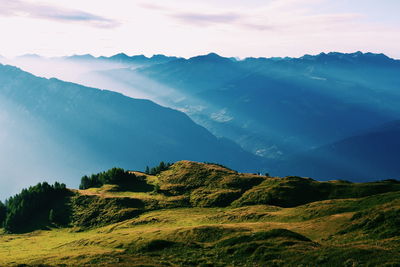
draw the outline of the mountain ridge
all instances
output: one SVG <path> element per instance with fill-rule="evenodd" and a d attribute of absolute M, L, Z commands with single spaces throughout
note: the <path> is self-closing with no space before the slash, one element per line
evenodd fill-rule
<path fill-rule="evenodd" d="M 318 179 L 322 179 L 340 177 L 346 179 L 353 177 L 359 181 L 366 179 L 375 179 L 378 177 L 382 179 L 399 179 L 400 169 L 396 163 L 400 146 L 398 138 L 400 134 L 400 121 L 396 120 L 358 133 L 355 135 L 315 149 L 294 155 L 282 163 L 282 166 L 278 167 L 278 173 L 284 172 L 283 169 L 290 169 L 293 174 L 302 175 L 306 173 L 310 176 Z M 299 168 L 300 164 L 303 167 Z"/>
<path fill-rule="evenodd" d="M 173 161 L 184 159 L 196 159 L 202 161 L 220 161 L 228 165 L 241 164 L 243 168 L 256 169 L 262 168 L 262 163 L 255 157 L 241 149 L 236 145 L 215 137 L 204 128 L 194 123 L 186 114 L 166 107 L 162 107 L 149 100 L 133 99 L 116 92 L 86 87 L 68 82 L 64 82 L 54 78 L 50 79 L 39 78 L 15 67 L 0 65 L 0 101 L 7 103 L 7 108 L 2 110 L 6 114 L 0 117 L 9 127 L 3 130 L 6 134 L 0 141 L 4 144 L 8 143 L 9 149 L 2 151 L 1 157 L 7 160 L 7 154 L 22 158 L 8 165 L 14 166 L 24 159 L 24 168 L 10 169 L 9 172 L 20 172 L 14 179 L 28 178 L 24 171 L 33 170 L 30 177 L 65 177 L 69 181 L 79 173 L 85 172 L 89 169 L 97 170 L 106 166 L 114 166 L 142 168 L 147 164 L 162 160 Z M 37 129 L 38 133 L 30 143 L 26 143 L 20 133 L 15 128 L 25 124 L 28 132 Z M 35 163 L 24 154 L 16 154 L 31 147 L 32 158 L 49 160 L 47 165 Z M 32 145 L 45 144 L 45 139 L 48 144 L 45 149 L 33 149 Z M 22 148 L 12 151 L 11 144 Z M 58 169 L 50 165 L 59 166 L 64 162 L 64 167 Z M 55 150 L 50 144 L 56 144 L 59 149 Z M 35 151 L 42 156 L 33 157 Z M 5 174 L 7 168 L 7 164 L 2 167 Z M 46 170 L 45 166 L 53 171 Z"/>
<path fill-rule="evenodd" d="M 283 160 L 291 155 L 329 144 L 352 136 L 367 129 L 400 118 L 400 110 L 398 105 L 400 94 L 396 85 L 400 83 L 399 75 L 400 69 L 399 61 L 380 54 L 356 52 L 352 53 L 330 52 L 312 56 L 308 55 L 298 58 L 249 58 L 241 60 L 235 60 L 212 53 L 187 59 L 182 58 L 162 63 L 155 61 L 151 63 L 132 65 L 121 63 L 107 65 L 92 72 L 81 75 L 83 81 L 88 80 L 90 85 L 97 82 L 103 88 L 108 88 L 128 94 L 143 94 L 142 98 L 149 98 L 158 103 L 185 112 L 192 120 L 206 128 L 216 136 L 233 140 L 245 150 L 255 155 L 265 158 L 268 167 L 275 165 L 277 160 Z"/>
<path fill-rule="evenodd" d="M 214 52 L 210 52 L 206 54 L 202 54 L 188 57 L 170 56 L 163 54 L 153 54 L 152 56 L 148 57 L 143 54 L 133 54 L 129 55 L 125 52 L 116 53 L 109 56 L 99 55 L 100 56 L 95 56 L 91 54 L 76 54 L 69 56 L 62 56 L 61 58 L 84 57 L 82 58 L 88 57 L 86 58 L 98 59 L 102 58 L 107 59 L 120 56 L 126 58 L 144 57 L 149 59 L 156 57 L 165 57 L 172 58 L 183 59 L 187 60 L 195 58 L 200 59 L 215 58 L 230 59 L 235 58 L 235 61 L 242 61 L 255 59 L 270 60 L 278 60 L 309 59 L 323 57 L 351 58 L 378 58 L 386 60 L 396 61 L 400 61 L 400 59 L 390 57 L 383 53 L 367 52 L 356 51 L 354 52 L 343 52 L 334 51 L 330 52 L 322 52 L 314 54 L 304 54 L 303 56 L 295 57 L 269 57 L 261 56 L 257 57 L 251 56 L 241 58 L 233 57 L 228 57 L 222 56 Z M 59 58 L 61 57 L 46 57 L 39 54 L 26 54 L 17 57 L 39 57 L 51 59 L 52 58 Z"/>

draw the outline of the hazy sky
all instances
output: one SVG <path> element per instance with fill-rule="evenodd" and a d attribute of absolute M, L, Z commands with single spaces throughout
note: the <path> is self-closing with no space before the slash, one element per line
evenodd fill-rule
<path fill-rule="evenodd" d="M 349 52 L 362 51 L 381 52 L 396 58 L 400 58 L 400 15 L 400 0 L 198 0 L 45 0 L 41 1 L 25 0 L 0 0 L 0 23 L 1 39 L 0 54 L 7 57 L 30 53 L 35 53 L 47 56 L 56 56 L 76 54 L 110 55 L 118 53 L 153 55 L 158 53 L 188 57 L 213 51 L 225 56 L 237 56 L 241 57 L 254 56 L 300 56 L 307 53 L 312 54 L 331 51 Z"/>

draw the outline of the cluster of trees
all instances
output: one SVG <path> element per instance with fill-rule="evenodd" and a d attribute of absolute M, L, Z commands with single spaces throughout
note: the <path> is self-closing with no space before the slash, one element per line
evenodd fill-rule
<path fill-rule="evenodd" d="M 48 184 L 47 182 L 43 182 L 23 190 L 18 194 L 6 200 L 4 204 L 0 202 L 0 222 L 7 232 L 20 232 L 30 228 L 34 223 L 42 225 L 49 224 L 49 216 L 51 209 L 53 214 L 53 220 L 55 220 L 54 212 L 61 214 L 65 210 L 57 205 L 64 201 L 66 196 L 71 193 L 66 187 L 66 185 L 57 182 L 53 185 Z"/>
<path fill-rule="evenodd" d="M 162 172 L 163 171 L 167 170 L 173 164 L 169 163 L 166 163 L 162 161 L 161 161 L 158 166 L 157 166 L 150 168 L 148 167 L 150 166 L 146 166 L 145 173 L 151 175 L 156 175 Z"/>
<path fill-rule="evenodd" d="M 80 190 L 91 188 L 97 188 L 102 186 L 105 184 L 114 184 L 121 185 L 130 183 L 136 179 L 136 177 L 134 173 L 125 170 L 121 168 L 112 168 L 110 170 L 96 174 L 92 174 L 91 176 L 86 176 L 86 175 L 81 178 L 81 182 L 79 188 Z"/>

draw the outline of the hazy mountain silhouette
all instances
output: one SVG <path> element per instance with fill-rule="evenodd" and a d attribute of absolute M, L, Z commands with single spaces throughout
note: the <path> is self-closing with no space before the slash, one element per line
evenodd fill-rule
<path fill-rule="evenodd" d="M 277 157 L 281 154 L 286 154 L 321 145 L 349 136 L 360 130 L 398 118 L 400 114 L 400 92 L 396 86 L 400 83 L 400 63 L 381 54 L 364 53 L 359 52 L 350 54 L 333 53 L 297 58 L 250 58 L 240 61 L 236 61 L 213 54 L 187 59 L 181 59 L 140 69 L 138 72 L 164 85 L 174 88 L 186 96 L 183 101 L 170 103 L 188 110 L 191 117 L 217 135 L 233 139 L 250 151 L 270 157 Z M 201 111 L 189 108 L 197 105 L 202 106 Z"/>
<path fill-rule="evenodd" d="M 24 179 L 46 180 L 57 179 L 76 185 L 81 175 L 114 166 L 119 166 L 130 169 L 143 169 L 147 165 L 154 165 L 162 160 L 171 162 L 183 159 L 214 162 L 219 162 L 240 170 L 259 170 L 261 166 L 259 159 L 230 141 L 218 139 L 202 127 L 197 125 L 184 113 L 160 106 L 148 100 L 133 99 L 115 92 L 98 90 L 54 79 L 39 78 L 14 67 L 0 65 L 0 100 L 2 107 L 0 119 L 3 133 L 0 137 L 2 162 L 1 167 L 3 180 L 10 181 L 10 188 L 2 187 L 1 194 L 12 191 L 11 187 L 25 186 L 33 181 Z"/>
<path fill-rule="evenodd" d="M 352 137 L 302 153 L 292 156 L 286 161 L 276 170 L 277 174 L 287 175 L 291 174 L 302 175 L 306 175 L 314 178 L 325 179 L 329 179 L 336 178 L 357 181 L 384 179 L 400 179 L 400 166 L 399 162 L 400 156 L 400 121 L 397 120 L 369 130 Z"/>
<path fill-rule="evenodd" d="M 333 52 L 316 55 L 306 55 L 300 58 L 248 58 L 241 60 L 222 57 L 214 53 L 194 57 L 189 59 L 159 56 L 148 58 L 140 55 L 131 57 L 121 53 L 105 59 L 91 57 L 83 61 L 67 60 L 77 62 L 81 67 L 89 61 L 91 66 L 81 73 L 77 82 L 96 87 L 114 90 L 132 96 L 151 99 L 160 104 L 183 111 L 195 121 L 217 136 L 227 138 L 235 142 L 251 153 L 261 156 L 269 161 L 268 168 L 291 156 L 351 137 L 364 130 L 400 118 L 400 93 L 398 86 L 400 82 L 400 61 L 392 59 L 382 54 L 364 53 L 359 52 L 347 54 Z"/>
<path fill-rule="evenodd" d="M 83 55 L 76 55 L 62 58 L 62 59 L 77 61 L 101 61 L 106 62 L 119 63 L 128 65 L 141 66 L 145 66 L 155 64 L 166 63 L 178 59 L 177 57 L 171 57 L 163 55 L 154 55 L 151 57 L 147 57 L 143 55 L 137 55 L 129 56 L 124 53 L 121 53 L 108 57 L 105 56 L 95 57 L 89 54 Z"/>

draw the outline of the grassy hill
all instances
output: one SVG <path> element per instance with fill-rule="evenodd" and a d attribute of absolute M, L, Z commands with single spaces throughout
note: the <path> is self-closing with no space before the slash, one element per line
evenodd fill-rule
<path fill-rule="evenodd" d="M 65 226 L 49 223 L 47 229 L 15 234 L 3 232 L 0 236 L 0 266 L 11 266 L 21 264 L 36 266 L 40 264 L 52 266 L 247 266 L 398 266 L 400 259 L 400 234 L 399 230 L 400 200 L 400 182 L 391 180 L 369 183 L 352 183 L 344 181 L 319 182 L 309 178 L 291 177 L 281 178 L 239 173 L 217 164 L 208 164 L 186 161 L 180 161 L 155 176 L 139 172 L 131 172 L 137 180 L 146 181 L 148 187 L 128 188 L 115 184 L 107 184 L 100 187 L 81 190 L 72 190 L 65 203 L 70 209 L 69 223 Z"/>

